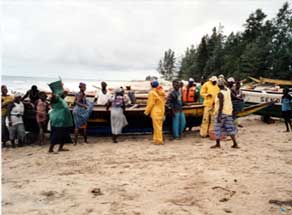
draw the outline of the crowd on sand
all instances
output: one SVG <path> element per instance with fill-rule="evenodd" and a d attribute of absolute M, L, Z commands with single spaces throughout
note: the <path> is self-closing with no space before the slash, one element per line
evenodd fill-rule
<path fill-rule="evenodd" d="M 78 143 L 78 136 L 81 132 L 84 138 L 84 142 L 87 143 L 87 122 L 91 114 L 95 104 L 102 105 L 110 112 L 110 119 L 113 144 L 118 142 L 118 136 L 122 134 L 122 130 L 128 123 L 124 112 L 127 104 L 135 104 L 136 100 L 134 91 L 128 85 L 125 91 L 122 87 L 115 89 L 113 94 L 110 93 L 105 82 L 101 82 L 101 90 L 97 92 L 94 101 L 90 102 L 86 97 L 86 84 L 82 82 L 79 85 L 79 91 L 75 96 L 74 107 L 72 113 L 65 101 L 66 93 L 63 88 L 63 84 L 60 80 L 49 84 L 52 94 L 49 102 L 46 93 L 38 90 L 37 86 L 33 85 L 29 91 L 24 95 L 19 92 L 9 96 L 7 86 L 1 85 L 1 123 L 2 147 L 8 147 L 7 143 L 10 142 L 11 147 L 23 146 L 25 142 L 25 137 L 27 133 L 27 129 L 24 122 L 27 109 L 32 110 L 35 115 L 38 131 L 38 144 L 43 145 L 45 138 L 45 133 L 49 128 L 50 132 L 50 140 L 49 153 L 57 153 L 54 149 L 55 145 L 59 145 L 58 151 L 68 151 L 64 146 L 65 143 L 72 143 L 71 134 L 72 128 L 74 128 L 74 144 Z M 150 84 L 152 88 L 148 95 L 147 105 L 144 114 L 150 116 L 152 120 L 153 130 L 153 144 L 164 145 L 163 128 L 163 124 L 166 112 L 171 110 L 172 116 L 172 134 L 174 139 L 181 139 L 183 133 L 187 128 L 185 116 L 183 110 L 183 105 L 187 103 L 201 102 L 204 107 L 203 119 L 200 128 L 200 136 L 203 138 L 213 135 L 216 142 L 211 148 L 216 148 L 220 147 L 220 141 L 224 135 L 230 136 L 233 142 L 232 148 L 239 148 L 236 138 L 237 130 L 241 126 L 235 116 L 244 108 L 244 100 L 240 89 L 241 85 L 240 81 L 230 77 L 226 80 L 222 74 L 219 77 L 213 76 L 206 81 L 202 81 L 198 85 L 191 77 L 185 86 L 183 81 L 175 80 L 172 83 L 172 88 L 167 94 L 157 80 L 152 80 Z M 284 89 L 282 99 L 282 110 L 287 132 L 292 131 L 291 117 L 292 107 L 292 98 L 289 94 L 288 89 Z"/>

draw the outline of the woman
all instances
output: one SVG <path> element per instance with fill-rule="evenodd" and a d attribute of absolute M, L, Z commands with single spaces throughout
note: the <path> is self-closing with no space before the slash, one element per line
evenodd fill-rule
<path fill-rule="evenodd" d="M 59 151 L 69 151 L 68 149 L 64 149 L 63 147 L 65 143 L 72 143 L 72 141 L 70 135 L 70 130 L 73 126 L 73 122 L 71 113 L 67 104 L 64 100 L 64 92 L 61 80 L 50 84 L 49 85 L 53 92 L 53 94 L 51 100 L 52 111 L 49 113 L 51 129 L 51 144 L 49 149 L 49 153 L 53 153 L 54 151 L 54 147 L 56 144 L 60 144 L 58 152 Z"/>
<path fill-rule="evenodd" d="M 155 80 L 151 82 L 152 90 L 149 92 L 148 97 L 147 105 L 144 114 L 147 115 L 151 114 L 150 115 L 152 119 L 153 129 L 153 140 L 154 144 L 159 145 L 163 144 L 163 134 L 162 136 L 163 130 L 163 122 L 165 110 L 165 93 L 163 89 L 159 86 L 159 82 Z"/>
<path fill-rule="evenodd" d="M 92 111 L 93 105 L 93 103 L 89 103 L 86 98 L 85 89 L 86 91 L 86 84 L 81 82 L 79 85 L 80 92 L 76 94 L 75 99 L 75 105 L 73 111 L 74 124 L 75 124 L 74 136 L 75 136 L 74 142 L 75 146 L 77 143 L 79 131 L 81 129 L 83 130 L 84 142 L 87 143 L 87 122 L 90 115 Z"/>
<path fill-rule="evenodd" d="M 13 148 L 15 148 L 15 141 L 17 138 L 18 142 L 18 146 L 22 146 L 25 133 L 25 131 L 23 119 L 24 109 L 24 105 L 21 101 L 22 94 L 20 93 L 16 93 L 15 96 L 13 103 L 11 103 L 8 107 L 7 113 L 8 113 L 6 120 L 6 124 L 8 128 L 10 140 Z"/>
<path fill-rule="evenodd" d="M 122 129 L 128 124 L 127 120 L 123 112 L 124 112 L 125 108 L 125 102 L 121 88 L 119 88 L 115 90 L 115 94 L 114 96 L 110 101 L 107 106 L 107 111 L 111 105 L 111 123 L 112 137 L 113 143 L 117 143 L 117 137 L 122 133 Z"/>

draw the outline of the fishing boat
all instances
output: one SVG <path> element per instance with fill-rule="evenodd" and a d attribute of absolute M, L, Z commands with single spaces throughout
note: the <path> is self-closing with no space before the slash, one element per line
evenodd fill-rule
<path fill-rule="evenodd" d="M 137 104 L 126 107 L 125 111 L 125 115 L 128 121 L 128 126 L 125 127 L 123 131 L 125 133 L 147 133 L 152 131 L 152 121 L 150 117 L 144 115 L 146 104 Z M 103 134 L 101 135 L 111 134 L 110 121 L 110 111 L 104 106 L 99 105 L 95 105 L 92 113 L 88 121 L 88 133 L 95 135 Z M 203 104 L 199 103 L 189 103 L 183 106 L 183 112 L 185 113 L 187 125 L 189 127 L 193 127 L 200 126 L 202 121 L 203 116 L 204 108 Z M 269 106 L 274 102 L 265 102 L 263 103 L 254 105 L 247 107 L 237 115 L 240 117 L 244 117 Z M 171 111 L 166 109 L 166 114 L 164 124 L 164 132 L 171 131 L 172 120 Z M 74 96 L 67 96 L 66 100 L 71 108 L 73 108 Z M 93 102 L 93 97 L 87 98 Z"/>
<path fill-rule="evenodd" d="M 257 79 L 252 77 L 248 77 L 254 82 L 248 84 L 241 89 L 244 99 L 246 107 L 269 102 L 272 102 L 273 104 L 267 107 L 257 111 L 254 113 L 256 114 L 264 116 L 275 117 L 280 117 L 282 116 L 281 109 L 281 101 L 283 94 L 283 87 L 292 87 L 292 81 L 281 80 L 277 80 L 264 78 Z M 290 93 L 292 97 L 292 92 L 290 92 Z"/>

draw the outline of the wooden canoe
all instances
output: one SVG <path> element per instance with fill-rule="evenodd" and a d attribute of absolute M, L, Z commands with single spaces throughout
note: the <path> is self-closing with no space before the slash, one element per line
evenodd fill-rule
<path fill-rule="evenodd" d="M 150 117 L 144 115 L 145 105 L 138 105 L 140 106 L 131 109 L 130 107 L 125 109 L 125 115 L 128 121 L 128 126 L 122 131 L 125 133 L 144 133 L 152 131 L 152 122 Z M 95 106 L 92 114 L 88 122 L 88 132 L 95 135 L 102 134 L 110 134 L 111 129 L 110 126 L 110 111 L 107 111 L 104 106 Z M 183 111 L 185 114 L 188 127 L 193 127 L 200 126 L 202 121 L 204 109 L 204 105 L 197 103 L 186 105 L 183 107 Z M 243 117 L 252 114 L 269 106 L 272 105 L 272 102 L 268 102 L 266 103 L 258 104 L 244 108 L 241 112 L 238 113 L 238 117 Z M 167 111 L 166 117 L 164 123 L 164 131 L 171 131 L 171 126 L 172 122 L 171 118 L 171 112 Z"/>
<path fill-rule="evenodd" d="M 248 77 L 252 80 L 258 83 L 264 83 L 275 84 L 281 86 L 292 86 L 292 82 L 291 80 L 287 80 L 273 79 L 266 78 L 260 77 L 260 79 L 252 78 L 254 77 Z"/>

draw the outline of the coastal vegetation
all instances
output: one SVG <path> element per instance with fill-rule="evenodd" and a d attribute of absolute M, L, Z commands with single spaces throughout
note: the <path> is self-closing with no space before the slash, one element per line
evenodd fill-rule
<path fill-rule="evenodd" d="M 211 35 L 207 34 L 202 37 L 200 43 L 186 48 L 185 52 L 179 60 L 175 56 L 174 51 L 170 49 L 164 52 L 164 56 L 159 62 L 158 71 L 164 79 L 171 80 L 175 78 L 186 79 L 192 77 L 199 81 L 202 77 L 205 78 L 215 75 L 223 74 L 226 76 L 233 76 L 238 79 L 242 79 L 251 76 L 259 77 L 260 76 L 271 78 L 290 80 L 292 79 L 292 9 L 287 1 L 279 10 L 276 16 L 271 19 L 267 19 L 267 15 L 260 9 L 250 14 L 243 26 L 243 31 L 236 32 L 232 32 L 228 35 L 224 35 L 223 27 L 220 23 L 219 27 L 213 27 Z"/>

